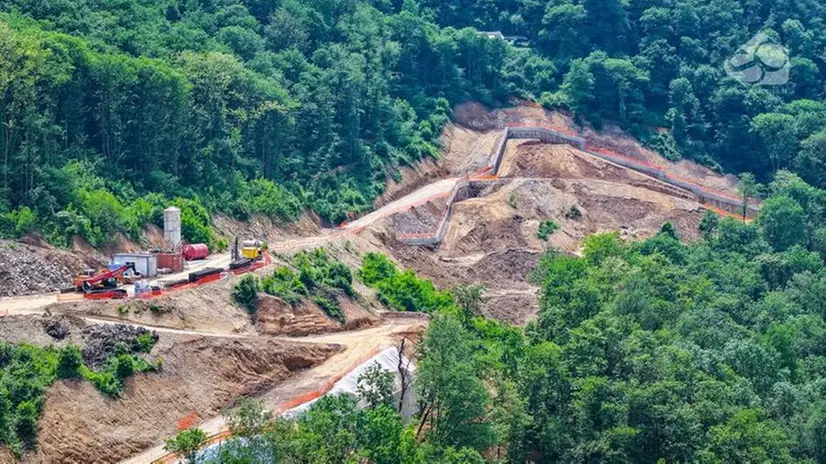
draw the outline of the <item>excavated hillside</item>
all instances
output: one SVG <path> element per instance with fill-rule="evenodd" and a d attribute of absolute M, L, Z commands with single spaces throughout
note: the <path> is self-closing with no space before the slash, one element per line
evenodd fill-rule
<path fill-rule="evenodd" d="M 344 348 L 336 344 L 292 342 L 262 338 L 222 338 L 160 332 L 158 342 L 148 357 L 153 360 L 164 359 L 161 372 L 134 375 L 126 381 L 126 387 L 121 399 L 112 399 L 98 392 L 90 383 L 79 380 L 57 381 L 47 393 L 38 427 L 37 450 L 24 456 L 23 462 L 40 463 L 75 462 L 117 462 L 156 444 L 176 432 L 179 424 L 211 417 L 233 404 L 239 397 L 264 393 L 299 372 L 315 366 Z M 134 332 L 144 330 L 130 326 L 94 325 L 72 317 L 36 317 L 10 316 L 0 318 L 0 334 L 3 340 L 16 343 L 24 342 L 42 345 L 72 343 L 83 347 L 84 356 L 91 350 L 114 344 L 104 340 L 125 330 Z"/>
<path fill-rule="evenodd" d="M 541 253 L 550 248 L 578 254 L 584 237 L 594 233 L 617 231 L 628 240 L 643 239 L 656 233 L 665 222 L 671 222 L 684 240 L 695 240 L 698 236 L 698 224 L 705 210 L 693 194 L 643 174 L 592 156 L 569 145 L 555 145 L 529 141 L 510 140 L 497 177 L 473 180 L 459 194 L 452 208 L 442 242 L 433 246 L 407 246 L 398 241 L 405 236 L 434 231 L 445 209 L 445 197 L 439 197 L 400 212 L 371 226 L 368 243 L 380 249 L 385 248 L 403 265 L 414 269 L 445 287 L 459 284 L 482 283 L 488 288 L 484 310 L 487 315 L 519 324 L 528 321 L 538 310 L 537 288 L 530 283 L 529 275 Z M 481 171 L 486 166 L 506 124 L 544 124 L 578 133 L 590 143 L 613 149 L 624 155 L 661 166 L 670 173 L 687 177 L 706 187 L 732 192 L 734 180 L 688 161 L 670 162 L 644 147 L 614 126 L 607 125 L 604 131 L 576 127 L 569 116 L 527 106 L 489 112 L 477 104 L 465 104 L 455 109 L 456 124 L 448 125 L 442 138 L 446 150 L 443 159 L 414 168 L 418 175 L 406 178 L 390 192 L 412 192 L 436 175 L 458 178 Z M 544 241 L 537 236 L 541 223 L 550 220 L 560 227 Z M 433 176 L 422 175 L 425 169 Z"/>

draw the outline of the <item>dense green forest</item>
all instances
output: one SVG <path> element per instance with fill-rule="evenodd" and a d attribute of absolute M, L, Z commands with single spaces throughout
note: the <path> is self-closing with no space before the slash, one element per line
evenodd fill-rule
<path fill-rule="evenodd" d="M 209 215 L 219 211 L 241 219 L 257 213 L 288 222 L 309 208 L 333 224 L 368 208 L 389 178 L 397 178 L 397 167 L 439 153 L 438 136 L 455 103 L 471 98 L 490 105 L 505 104 L 510 96 L 534 98 L 551 108 L 568 109 L 598 127 L 606 120 L 615 120 L 670 158 L 686 156 L 729 171 L 752 171 L 765 182 L 779 169 L 791 169 L 816 187 L 825 187 L 826 106 L 823 102 L 824 6 L 814 0 L 794 2 L 727 0 L 553 0 L 442 1 L 424 0 L 125 0 L 107 3 L 88 0 L 1 0 L 0 5 L 0 234 L 11 237 L 38 230 L 52 242 L 65 244 L 76 233 L 98 246 L 120 230 L 136 238 L 145 223 L 160 222 L 162 207 L 173 202 L 185 205 L 185 236 L 191 241 L 210 241 Z M 783 86 L 746 86 L 725 74 L 722 63 L 759 30 L 790 49 L 791 81 Z M 526 36 L 531 46 L 518 49 L 471 28 Z"/>
<path fill-rule="evenodd" d="M 0 177 L 0 231 L 9 236 L 40 229 L 51 241 L 61 242 L 78 233 L 98 245 L 119 230 L 136 236 L 145 222 L 159 222 L 161 207 L 172 200 L 191 203 L 183 221 L 193 223 L 186 239 L 206 239 L 200 207 L 243 219 L 257 212 L 285 222 L 296 219 L 302 209 L 311 208 L 327 221 L 341 222 L 348 213 L 366 210 L 400 166 L 427 156 L 438 156 L 438 137 L 449 116 L 451 105 L 469 98 L 491 103 L 507 99 L 504 63 L 535 61 L 538 68 L 519 84 L 537 93 L 545 84 L 543 71 L 551 62 L 511 49 L 502 41 L 486 39 L 471 29 L 440 29 L 420 16 L 413 2 L 403 8 L 357 1 L 102 1 L 0 1 L 0 20 L 0 106 L 2 163 Z"/>
<path fill-rule="evenodd" d="M 768 199 L 755 224 L 707 214 L 700 227 L 702 239 L 690 245 L 681 242 L 668 222 L 659 234 L 643 242 L 625 242 L 615 234 L 593 235 L 586 240 L 582 258 L 549 251 L 540 260 L 532 278 L 542 288 L 539 317 L 521 329 L 487 319 L 479 314 L 482 292 L 477 286 L 458 287 L 447 294 L 379 255 L 367 254 L 357 278 L 378 289 L 389 306 L 401 309 L 430 312 L 433 317 L 418 352 L 418 413 L 405 425 L 392 401 L 381 401 L 381 378 L 366 378 L 360 390 L 373 399 L 366 410 L 358 410 L 350 398 L 326 398 L 296 422 L 266 418 L 247 405 L 234 422 L 246 427 L 220 454 L 200 462 L 368 462 L 401 464 L 491 462 L 638 463 L 671 462 L 724 463 L 823 463 L 826 459 L 826 260 L 826 194 L 783 170 L 768 187 Z"/>

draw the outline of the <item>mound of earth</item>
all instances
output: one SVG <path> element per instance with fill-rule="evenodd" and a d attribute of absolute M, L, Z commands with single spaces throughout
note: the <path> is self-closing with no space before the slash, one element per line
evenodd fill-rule
<path fill-rule="evenodd" d="M 36 237 L 26 237 L 25 241 L 29 243 L 0 240 L 0 297 L 5 297 L 54 292 L 71 285 L 72 277 L 84 269 L 89 268 L 97 269 L 106 262 L 102 255 L 95 252 L 87 253 L 78 253 L 57 249 L 49 245 L 43 240 Z"/>
<path fill-rule="evenodd" d="M 297 372 L 314 366 L 340 350 L 341 346 L 325 344 L 296 344 L 254 339 L 237 340 L 169 335 L 164 334 L 151 355 L 163 359 L 163 369 L 160 373 L 140 374 L 128 379 L 122 398 L 114 400 L 102 395 L 87 381 L 59 381 L 48 392 L 39 424 L 38 447 L 35 454 L 26 458 L 27 462 L 117 462 L 153 446 L 166 437 L 174 435 L 181 424 L 191 425 L 201 419 L 213 416 L 243 396 L 258 394 L 285 380 Z"/>
<path fill-rule="evenodd" d="M 255 317 L 257 329 L 260 334 L 274 336 L 301 336 L 352 330 L 372 326 L 379 323 L 379 318 L 355 304 L 349 298 L 342 296 L 338 297 L 338 302 L 345 315 L 345 323 L 342 324 L 332 319 L 315 303 L 306 298 L 294 306 L 277 297 L 263 294 L 259 296 Z"/>
<path fill-rule="evenodd" d="M 587 144 L 612 150 L 623 155 L 658 165 L 672 175 L 687 178 L 702 186 L 736 195 L 735 188 L 738 179 L 732 175 L 722 175 L 709 168 L 687 160 L 682 160 L 675 162 L 666 159 L 659 154 L 643 146 L 639 141 L 611 122 L 605 122 L 600 131 L 587 124 L 582 126 L 577 125 L 572 115 L 557 111 L 547 110 L 536 105 L 522 104 L 509 108 L 491 111 L 474 102 L 468 102 L 454 108 L 454 116 L 458 124 L 468 129 L 481 134 L 493 130 L 500 130 L 508 124 L 528 124 L 537 123 L 550 126 L 571 133 L 575 133 L 586 140 Z"/>

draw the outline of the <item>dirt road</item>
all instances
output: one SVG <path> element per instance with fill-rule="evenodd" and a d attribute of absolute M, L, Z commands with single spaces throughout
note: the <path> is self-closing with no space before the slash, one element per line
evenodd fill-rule
<path fill-rule="evenodd" d="M 304 371 L 280 384 L 260 397 L 266 409 L 280 413 L 285 402 L 313 392 L 333 378 L 339 378 L 362 362 L 383 349 L 397 345 L 396 338 L 423 324 L 423 320 L 388 318 L 381 326 L 359 331 L 294 338 L 288 337 L 279 337 L 275 339 L 296 343 L 335 343 L 345 347 L 343 351 L 334 355 L 317 367 Z M 157 445 L 141 454 L 121 462 L 127 464 L 144 464 L 156 461 L 167 455 L 162 444 Z M 210 436 L 217 435 L 227 428 L 226 416 L 220 415 L 196 425 Z"/>
<path fill-rule="evenodd" d="M 35 295 L 7 298 L 0 298 L 0 316 L 15 315 L 40 314 L 42 309 L 52 304 L 59 302 L 60 293 L 51 293 L 49 294 Z M 151 284 L 166 280 L 174 280 L 188 277 L 189 273 L 194 272 L 209 267 L 228 267 L 231 261 L 231 257 L 229 253 L 220 253 L 211 256 L 204 260 L 188 262 L 185 270 L 179 273 L 161 276 L 150 281 Z M 134 294 L 134 285 L 128 285 L 124 287 L 130 295 Z"/>

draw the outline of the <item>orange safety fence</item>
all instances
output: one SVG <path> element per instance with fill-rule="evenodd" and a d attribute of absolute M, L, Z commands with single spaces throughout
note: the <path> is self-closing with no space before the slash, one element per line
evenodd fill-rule
<path fill-rule="evenodd" d="M 336 383 L 359 366 L 380 353 L 381 348 L 375 347 L 352 363 L 343 371 L 324 382 L 319 388 L 297 396 L 279 403 L 272 411 L 274 416 L 280 415 L 287 411 L 319 398 L 330 392 Z M 203 448 L 207 448 L 216 445 L 232 436 L 232 432 L 229 429 L 225 428 L 218 433 L 207 438 L 206 442 Z M 176 456 L 174 453 L 170 453 L 154 461 L 153 464 L 166 464 L 174 462 Z M 197 413 L 193 413 L 183 418 L 178 424 L 178 431 L 185 430 L 197 424 L 197 419 L 186 428 L 181 429 L 181 424 L 194 415 L 197 418 Z"/>
<path fill-rule="evenodd" d="M 163 289 L 132 296 L 131 299 L 137 299 L 148 300 L 168 295 L 176 292 L 199 287 L 203 285 L 215 282 L 224 278 L 230 273 L 234 275 L 240 275 L 258 270 L 268 266 L 272 263 L 272 257 L 269 253 L 263 252 L 263 261 L 244 268 L 226 271 L 207 276 L 195 282 L 184 283 Z M 83 294 L 74 293 L 70 294 L 57 294 L 57 301 L 62 303 L 85 300 L 99 300 L 126 299 L 131 297 L 125 296 L 121 298 L 113 297 L 110 293 L 98 294 Z"/>
<path fill-rule="evenodd" d="M 705 208 L 714 212 L 720 215 L 737 219 L 742 220 L 743 218 L 742 214 L 733 213 L 722 209 L 713 205 L 709 203 L 703 203 Z M 744 221 L 750 224 L 753 220 L 747 217 Z"/>

